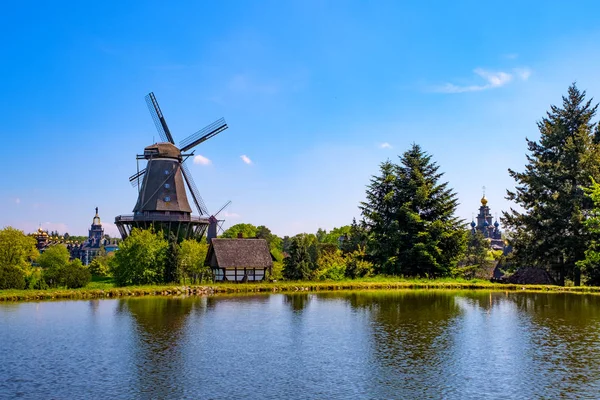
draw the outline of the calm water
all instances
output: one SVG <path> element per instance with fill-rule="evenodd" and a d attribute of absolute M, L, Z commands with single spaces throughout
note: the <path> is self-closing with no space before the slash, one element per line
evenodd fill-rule
<path fill-rule="evenodd" d="M 431 398 L 465 399 L 498 398 L 600 398 L 600 296 L 585 295 L 430 291 L 399 291 L 199 298 L 157 298 L 0 304 L 0 398 L 61 399 L 87 398 L 160 399 L 198 398 L 207 399 L 258 398 L 262 399 Z"/>

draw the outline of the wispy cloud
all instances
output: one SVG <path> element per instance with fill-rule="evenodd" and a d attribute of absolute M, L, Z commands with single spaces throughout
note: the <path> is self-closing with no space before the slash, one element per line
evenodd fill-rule
<path fill-rule="evenodd" d="M 236 219 L 241 217 L 240 215 L 236 213 L 232 213 L 225 211 L 223 213 L 223 217 L 228 218 Z"/>
<path fill-rule="evenodd" d="M 392 145 L 391 144 L 387 142 L 382 142 L 384 143 L 379 144 L 379 148 L 384 149 L 391 149 L 392 147 Z"/>
<path fill-rule="evenodd" d="M 246 155 L 241 155 L 240 157 L 244 163 L 249 164 L 247 165 L 251 165 L 252 164 L 252 160 Z"/>
<path fill-rule="evenodd" d="M 209 165 L 212 163 L 211 160 L 201 155 L 198 155 L 194 157 L 193 162 L 194 164 L 201 165 Z"/>
<path fill-rule="evenodd" d="M 473 72 L 477 75 L 485 80 L 486 84 L 474 85 L 469 85 L 461 86 L 450 83 L 434 88 L 434 92 L 447 93 L 458 93 L 473 92 L 502 87 L 514 80 L 515 76 L 521 80 L 525 81 L 531 76 L 531 70 L 525 67 L 523 68 L 514 68 L 511 72 L 497 71 L 491 71 L 480 68 L 476 68 Z"/>
<path fill-rule="evenodd" d="M 21 203 L 21 199 L 19 198 L 15 198 L 15 204 L 17 204 L 17 205 Z"/>
<path fill-rule="evenodd" d="M 516 53 L 509 53 L 502 56 L 506 59 L 513 60 L 518 58 L 518 54 Z"/>
<path fill-rule="evenodd" d="M 531 75 L 532 71 L 529 68 L 525 67 L 523 68 L 516 68 L 513 70 L 514 72 L 519 78 L 523 80 L 527 80 Z"/>

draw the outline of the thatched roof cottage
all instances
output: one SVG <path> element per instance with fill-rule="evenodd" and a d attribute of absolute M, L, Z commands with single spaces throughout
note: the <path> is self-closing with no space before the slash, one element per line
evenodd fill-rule
<path fill-rule="evenodd" d="M 237 238 L 238 239 L 215 238 L 211 240 L 205 264 L 211 267 L 216 281 L 232 281 L 236 282 L 261 281 L 265 279 L 267 272 L 271 272 L 273 264 L 273 259 L 267 242 L 263 239 Z"/>

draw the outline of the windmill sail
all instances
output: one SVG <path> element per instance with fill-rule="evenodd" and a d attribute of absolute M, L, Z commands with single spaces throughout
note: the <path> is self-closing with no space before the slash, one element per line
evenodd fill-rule
<path fill-rule="evenodd" d="M 152 91 L 145 98 L 147 104 L 155 125 L 160 137 L 164 142 L 175 143 L 168 127 L 165 120 L 159 105 Z"/>
<path fill-rule="evenodd" d="M 189 150 L 203 142 L 213 137 L 228 128 L 227 124 L 224 118 L 221 118 L 216 121 L 195 133 L 191 135 L 187 138 L 180 142 L 180 147 L 182 152 L 185 152 Z"/>

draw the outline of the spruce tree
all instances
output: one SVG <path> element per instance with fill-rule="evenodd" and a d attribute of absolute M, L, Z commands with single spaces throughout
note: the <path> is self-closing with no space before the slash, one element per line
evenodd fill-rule
<path fill-rule="evenodd" d="M 509 169 L 509 173 L 516 181 L 515 191 L 507 191 L 507 199 L 515 202 L 522 210 L 513 210 L 503 213 L 505 225 L 513 231 L 514 258 L 519 264 L 544 267 L 553 274 L 559 284 L 564 284 L 564 278 L 572 278 L 577 286 L 580 281 L 580 273 L 576 263 L 585 258 L 584 253 L 589 243 L 589 236 L 584 228 L 585 218 L 592 206 L 591 200 L 585 196 L 582 188 L 590 185 L 592 177 L 597 179 L 599 175 L 600 155 L 597 139 L 598 131 L 592 120 L 597 110 L 597 105 L 593 105 L 591 100 L 585 101 L 586 91 L 580 92 L 574 83 L 568 88 L 568 94 L 562 98 L 562 107 L 552 106 L 546 116 L 537 124 L 540 134 L 539 141 L 526 139 L 529 152 L 524 173 Z"/>
<path fill-rule="evenodd" d="M 436 277 L 448 275 L 451 267 L 464 252 L 466 233 L 463 222 L 456 217 L 455 213 L 458 203 L 455 193 L 448 187 L 448 183 L 439 183 L 443 173 L 439 172 L 439 166 L 432 160 L 432 156 L 423 151 L 418 145 L 414 145 L 400 157 L 400 164 L 394 164 L 388 161 L 381 164 L 380 175 L 373 177 L 366 193 L 366 201 L 361 204 L 363 223 L 369 233 L 367 252 L 379 273 L 409 276 Z"/>

